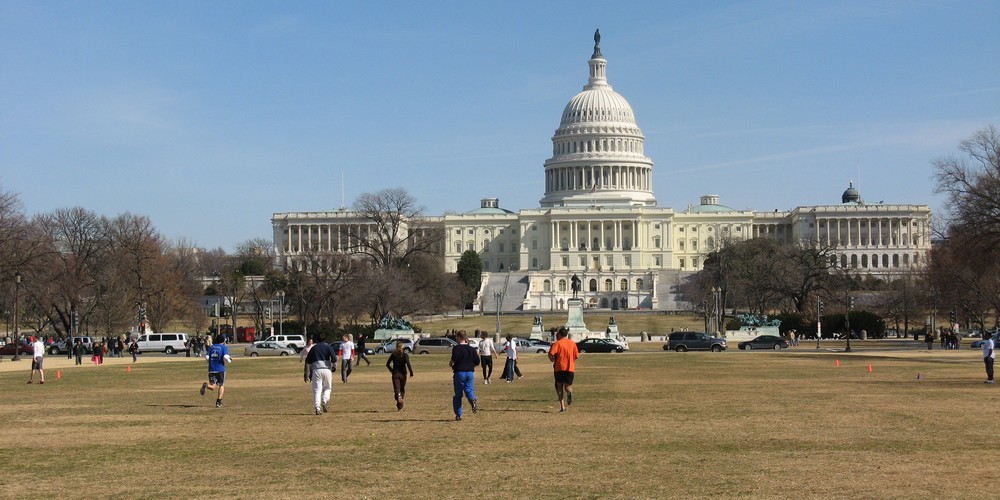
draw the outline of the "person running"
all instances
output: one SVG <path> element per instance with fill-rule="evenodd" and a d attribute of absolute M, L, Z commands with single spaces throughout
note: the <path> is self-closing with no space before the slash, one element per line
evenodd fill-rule
<path fill-rule="evenodd" d="M 984 332 L 983 336 L 984 340 L 982 344 L 983 357 L 987 376 L 986 384 L 993 384 L 994 380 L 995 343 L 993 342 L 991 332 Z"/>
<path fill-rule="evenodd" d="M 335 367 L 337 354 L 331 346 L 325 342 L 324 338 L 318 334 L 314 334 L 309 343 L 310 347 L 304 363 L 304 382 L 312 382 L 315 415 L 320 415 L 327 412 L 332 389 L 333 371 Z"/>
<path fill-rule="evenodd" d="M 453 385 L 454 389 L 453 406 L 456 421 L 461 421 L 463 412 L 462 403 L 463 392 L 470 403 L 473 414 L 478 412 L 476 396 L 474 390 L 474 369 L 481 363 L 477 351 L 468 344 L 467 333 L 463 330 L 458 332 L 457 336 L 459 344 L 452 349 L 449 365 L 453 370 Z"/>
<path fill-rule="evenodd" d="M 507 357 L 503 374 L 503 378 L 509 383 L 513 382 L 515 372 L 519 380 L 522 376 L 516 363 L 517 359 L 517 355 L 516 342 L 513 338 L 512 334 L 507 334 L 503 350 L 506 353 Z"/>
<path fill-rule="evenodd" d="M 354 355 L 355 347 L 354 343 L 350 339 L 349 334 L 343 334 L 338 355 L 341 363 L 341 375 L 343 384 L 348 382 L 348 378 L 352 372 L 353 359 Z"/>
<path fill-rule="evenodd" d="M 233 362 L 225 342 L 225 335 L 219 334 L 214 343 L 208 350 L 205 357 L 208 361 L 208 382 L 203 383 L 200 392 L 203 397 L 206 390 L 214 390 L 218 389 L 218 396 L 216 402 L 216 408 L 223 408 L 224 387 L 226 371 L 226 364 Z"/>
<path fill-rule="evenodd" d="M 404 405 L 405 389 L 407 378 L 407 370 L 410 377 L 414 376 L 409 356 L 405 351 L 405 343 L 401 341 L 397 341 L 395 349 L 390 355 L 386 363 L 386 367 L 390 371 L 397 411 L 402 410 Z"/>
<path fill-rule="evenodd" d="M 572 386 L 575 373 L 575 361 L 579 355 L 578 348 L 576 344 L 567 338 L 569 332 L 563 327 L 558 330 L 556 335 L 557 341 L 551 346 L 548 357 L 553 364 L 555 387 L 560 406 L 560 412 L 565 412 L 567 405 L 572 404 L 573 398 Z"/>
<path fill-rule="evenodd" d="M 480 337 L 480 341 L 478 345 L 478 352 L 480 357 L 483 376 L 483 384 L 490 384 L 493 367 L 493 359 L 498 357 L 497 351 L 494 343 L 486 331 L 478 332 Z"/>
<path fill-rule="evenodd" d="M 31 372 L 29 376 L 28 384 L 32 384 L 35 372 L 39 372 L 39 384 L 44 384 L 43 358 L 45 347 L 40 338 L 33 337 L 29 337 L 29 340 L 32 344 L 32 359 Z"/>

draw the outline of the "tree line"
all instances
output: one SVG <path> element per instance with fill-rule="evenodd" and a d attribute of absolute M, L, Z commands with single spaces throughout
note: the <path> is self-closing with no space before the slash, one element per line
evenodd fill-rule
<path fill-rule="evenodd" d="M 436 312 L 462 306 L 462 284 L 455 276 L 446 274 L 436 251 L 442 237 L 440 229 L 426 225 L 414 198 L 401 188 L 362 194 L 353 206 L 371 226 L 371 231 L 350 235 L 351 252 L 330 252 L 307 246 L 287 270 L 275 267 L 272 241 L 254 238 L 238 244 L 234 252 L 201 248 L 183 239 L 172 242 L 159 233 L 148 216 L 125 213 L 109 218 L 82 207 L 64 208 L 28 217 L 17 194 L 0 188 L 0 293 L 7 325 L 12 322 L 16 294 L 19 304 L 17 317 L 22 328 L 62 336 L 72 333 L 105 335 L 134 330 L 146 323 L 155 332 L 172 327 L 204 332 L 211 318 L 205 307 L 206 294 L 222 297 L 227 307 L 222 309 L 230 322 L 248 318 L 263 332 L 279 317 L 276 307 L 280 303 L 299 318 L 298 323 L 322 329 L 374 324 L 390 311 L 397 315 Z"/>

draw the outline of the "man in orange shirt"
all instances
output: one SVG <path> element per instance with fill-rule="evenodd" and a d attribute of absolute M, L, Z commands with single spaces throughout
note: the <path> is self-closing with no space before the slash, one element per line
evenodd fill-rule
<path fill-rule="evenodd" d="M 557 340 L 551 347 L 549 353 L 549 359 L 553 362 L 555 386 L 560 406 L 560 412 L 566 412 L 566 406 L 572 403 L 573 398 L 572 387 L 575 371 L 575 361 L 578 357 L 579 353 L 577 345 L 567 338 L 568 330 L 562 326 L 556 333 Z"/>

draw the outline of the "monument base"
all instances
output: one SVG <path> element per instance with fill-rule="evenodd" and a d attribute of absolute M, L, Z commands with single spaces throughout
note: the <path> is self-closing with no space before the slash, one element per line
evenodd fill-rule
<path fill-rule="evenodd" d="M 577 341 L 586 338 L 590 333 L 585 324 L 583 318 L 583 311 L 584 303 L 582 299 L 576 298 L 567 299 L 567 306 L 568 316 L 566 326 L 569 332 L 571 340 Z"/>

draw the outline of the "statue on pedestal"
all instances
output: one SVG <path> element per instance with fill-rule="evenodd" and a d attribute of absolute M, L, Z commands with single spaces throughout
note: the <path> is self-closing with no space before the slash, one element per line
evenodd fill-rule
<path fill-rule="evenodd" d="M 577 298 L 578 294 L 581 289 L 581 280 L 575 273 L 571 279 L 571 289 L 573 294 L 573 298 Z"/>

